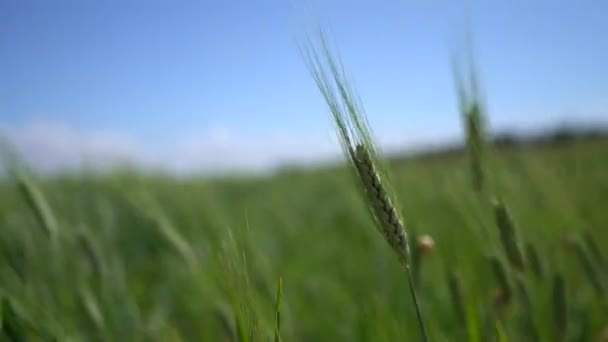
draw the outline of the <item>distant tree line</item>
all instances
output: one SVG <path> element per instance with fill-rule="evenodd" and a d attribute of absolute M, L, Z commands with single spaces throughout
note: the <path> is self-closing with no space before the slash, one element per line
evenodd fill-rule
<path fill-rule="evenodd" d="M 608 125 L 583 126 L 571 125 L 561 125 L 556 128 L 546 129 L 540 132 L 530 133 L 525 133 L 514 131 L 505 131 L 491 134 L 490 139 L 491 145 L 499 149 L 540 145 L 546 146 L 564 144 L 575 142 L 608 140 Z M 403 153 L 395 153 L 389 158 L 394 162 L 405 159 L 431 159 L 451 157 L 456 157 L 465 152 L 465 146 L 460 141 L 426 149 L 420 149 L 414 152 L 401 151 Z"/>
<path fill-rule="evenodd" d="M 564 125 L 554 129 L 544 131 L 540 133 L 532 134 L 519 134 L 511 132 L 502 132 L 494 135 L 491 140 L 495 147 L 504 147 L 533 144 L 532 145 L 540 144 L 545 145 L 566 143 L 576 141 L 584 141 L 608 139 L 608 126 L 588 127 L 582 127 L 568 126 Z"/>

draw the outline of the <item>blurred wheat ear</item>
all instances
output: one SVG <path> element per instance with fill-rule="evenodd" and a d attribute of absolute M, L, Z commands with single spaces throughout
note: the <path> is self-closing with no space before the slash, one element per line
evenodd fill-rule
<path fill-rule="evenodd" d="M 502 201 L 498 200 L 493 203 L 495 220 L 500 234 L 500 241 L 502 245 L 506 256 L 512 268 L 520 272 L 523 272 L 525 268 L 525 263 L 523 253 L 521 249 L 515 225 L 508 208 Z"/>
<path fill-rule="evenodd" d="M 426 341 L 427 337 L 413 282 L 410 266 L 410 254 L 409 243 L 395 195 L 389 183 L 387 173 L 377 149 L 361 103 L 345 74 L 344 68 L 339 58 L 335 58 L 327 43 L 324 33 L 320 31 L 319 36 L 320 54 L 311 39 L 300 49 L 309 70 L 326 102 L 331 112 L 344 153 L 354 170 L 378 230 L 398 257 L 406 271 L 412 297 L 415 307 L 422 339 Z"/>
<path fill-rule="evenodd" d="M 56 241 L 59 230 L 57 220 L 51 208 L 43 194 L 29 178 L 23 174 L 17 175 L 17 185 L 23 197 L 35 216 L 35 217 L 45 234 L 51 241 Z"/>
<path fill-rule="evenodd" d="M 486 117 L 485 108 L 480 91 L 478 72 L 475 62 L 471 59 L 469 69 L 469 79 L 466 83 L 461 75 L 455 56 L 452 57 L 452 70 L 459 102 L 459 109 L 461 114 L 465 132 L 467 152 L 469 156 L 469 164 L 473 189 L 479 193 L 483 193 L 487 183 L 486 132 Z"/>

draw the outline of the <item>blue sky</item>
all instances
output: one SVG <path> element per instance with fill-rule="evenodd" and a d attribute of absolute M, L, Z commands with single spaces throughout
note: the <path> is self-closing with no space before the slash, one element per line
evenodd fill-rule
<path fill-rule="evenodd" d="M 101 159 L 122 156 L 150 165 L 182 170 L 245 167 L 263 167 L 286 161 L 303 161 L 329 158 L 338 152 L 326 108 L 298 53 L 296 41 L 319 21 L 334 32 L 336 45 L 364 103 L 376 134 L 385 146 L 414 146 L 459 136 L 460 126 L 449 62 L 450 47 L 464 48 L 467 29 L 473 32 L 477 58 L 488 103 L 492 128 L 531 128 L 562 121 L 601 120 L 608 119 L 608 19 L 608 3 L 600 1 L 345 1 L 341 0 L 193 1 L 61 1 L 0 0 L 0 129 L 35 165 L 59 167 L 77 164 L 84 158 Z"/>

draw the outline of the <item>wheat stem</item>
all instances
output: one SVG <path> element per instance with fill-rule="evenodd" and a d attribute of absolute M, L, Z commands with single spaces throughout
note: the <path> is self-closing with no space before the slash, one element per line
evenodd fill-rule
<path fill-rule="evenodd" d="M 564 278 L 562 274 L 557 273 L 554 275 L 552 297 L 553 301 L 553 313 L 555 328 L 555 335 L 556 341 L 564 340 L 567 330 L 568 317 L 567 313 L 568 309 L 567 302 L 567 296 Z"/>
<path fill-rule="evenodd" d="M 283 283 L 282 276 L 280 276 L 279 279 L 277 289 L 277 293 L 275 309 L 275 330 L 274 341 L 276 342 L 280 342 L 281 340 L 280 332 L 281 320 L 282 297 L 283 287 Z"/>
<path fill-rule="evenodd" d="M 426 329 L 422 315 L 421 308 L 418 302 L 414 284 L 412 279 L 412 275 L 409 266 L 406 266 L 406 269 L 411 296 L 414 304 L 420 331 L 422 340 L 425 342 L 429 341 L 428 340 Z"/>

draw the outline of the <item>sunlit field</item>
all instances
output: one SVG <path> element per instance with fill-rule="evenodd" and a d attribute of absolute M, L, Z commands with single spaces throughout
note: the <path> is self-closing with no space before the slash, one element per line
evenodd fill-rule
<path fill-rule="evenodd" d="M 102 176 L 88 175 L 29 179 L 19 187 L 12 182 L 2 182 L 1 210 L 3 327 L 4 336 L 13 340 L 115 340 L 201 341 L 272 340 L 274 334 L 276 293 L 279 279 L 283 280 L 280 335 L 284 341 L 343 340 L 416 340 L 419 334 L 405 275 L 396 258 L 376 230 L 350 170 L 339 168 L 300 172 L 291 171 L 256 179 L 176 179 L 125 172 Z M 459 153 L 434 158 L 394 160 L 389 167 L 410 236 L 412 251 L 420 250 L 415 237 L 429 234 L 436 244 L 420 253 L 413 272 L 430 340 L 493 340 L 501 333 L 509 340 L 590 340 L 606 332 L 606 263 L 603 246 L 607 243 L 608 216 L 605 210 L 608 193 L 606 141 L 571 142 L 553 146 L 509 148 L 494 152 L 499 187 L 516 225 L 519 241 L 526 254 L 524 271 L 511 270 L 502 248 L 491 207 L 472 190 L 466 156 Z M 507 283 L 503 284 L 492 267 L 491 258 L 499 260 L 507 275 Z M 528 258 L 530 249 L 538 255 L 538 265 Z M 459 287 L 456 300 L 450 286 Z"/>

